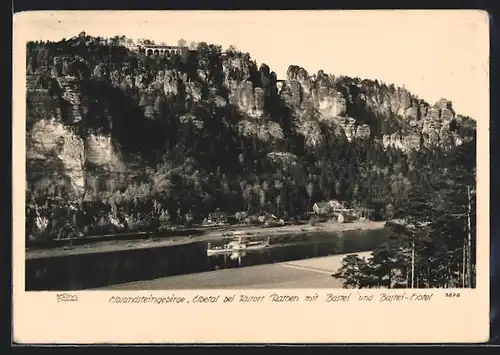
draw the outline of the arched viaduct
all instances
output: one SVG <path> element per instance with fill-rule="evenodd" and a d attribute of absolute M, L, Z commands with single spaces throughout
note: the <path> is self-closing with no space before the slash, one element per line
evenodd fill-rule
<path fill-rule="evenodd" d="M 147 56 L 165 56 L 178 55 L 182 54 L 182 52 L 186 47 L 175 46 L 157 45 L 145 45 L 140 47 L 140 50 L 144 50 Z"/>

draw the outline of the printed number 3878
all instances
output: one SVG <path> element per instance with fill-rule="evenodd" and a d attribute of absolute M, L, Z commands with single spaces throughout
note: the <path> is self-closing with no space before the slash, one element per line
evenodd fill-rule
<path fill-rule="evenodd" d="M 445 295 L 446 298 L 458 298 L 460 297 L 460 293 L 458 293 L 446 292 Z"/>

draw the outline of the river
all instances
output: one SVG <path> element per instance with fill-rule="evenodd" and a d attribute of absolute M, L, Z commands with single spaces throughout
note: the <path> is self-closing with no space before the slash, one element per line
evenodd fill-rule
<path fill-rule="evenodd" d="M 372 250 L 386 241 L 387 233 L 386 229 L 336 232 L 311 232 L 271 237 L 271 247 L 265 250 L 214 256 L 207 256 L 207 242 L 196 242 L 184 245 L 117 251 L 30 259 L 26 261 L 26 291 L 50 290 L 55 291 L 64 291 L 89 289 L 136 281 L 149 280 L 171 276 L 211 271 L 220 269 L 237 268 L 339 254 L 359 252 Z M 230 239 L 216 242 L 222 244 Z"/>

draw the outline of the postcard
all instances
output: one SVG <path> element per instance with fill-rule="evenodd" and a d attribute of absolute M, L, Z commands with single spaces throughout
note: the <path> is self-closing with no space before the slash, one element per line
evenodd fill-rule
<path fill-rule="evenodd" d="M 475 343 L 489 340 L 489 21 L 482 11 L 91 11 L 24 12 L 14 15 L 13 210 L 13 340 L 17 344 L 346 343 Z"/>

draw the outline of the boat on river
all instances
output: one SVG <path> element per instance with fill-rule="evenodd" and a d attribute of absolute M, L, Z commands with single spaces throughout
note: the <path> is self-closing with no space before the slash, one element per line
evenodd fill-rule
<path fill-rule="evenodd" d="M 223 246 L 212 246 L 210 242 L 207 245 L 207 256 L 226 254 L 231 254 L 235 252 L 248 251 L 255 251 L 265 249 L 270 247 L 270 237 L 265 241 L 243 241 L 242 235 L 236 240 L 234 240 L 228 243 Z"/>

